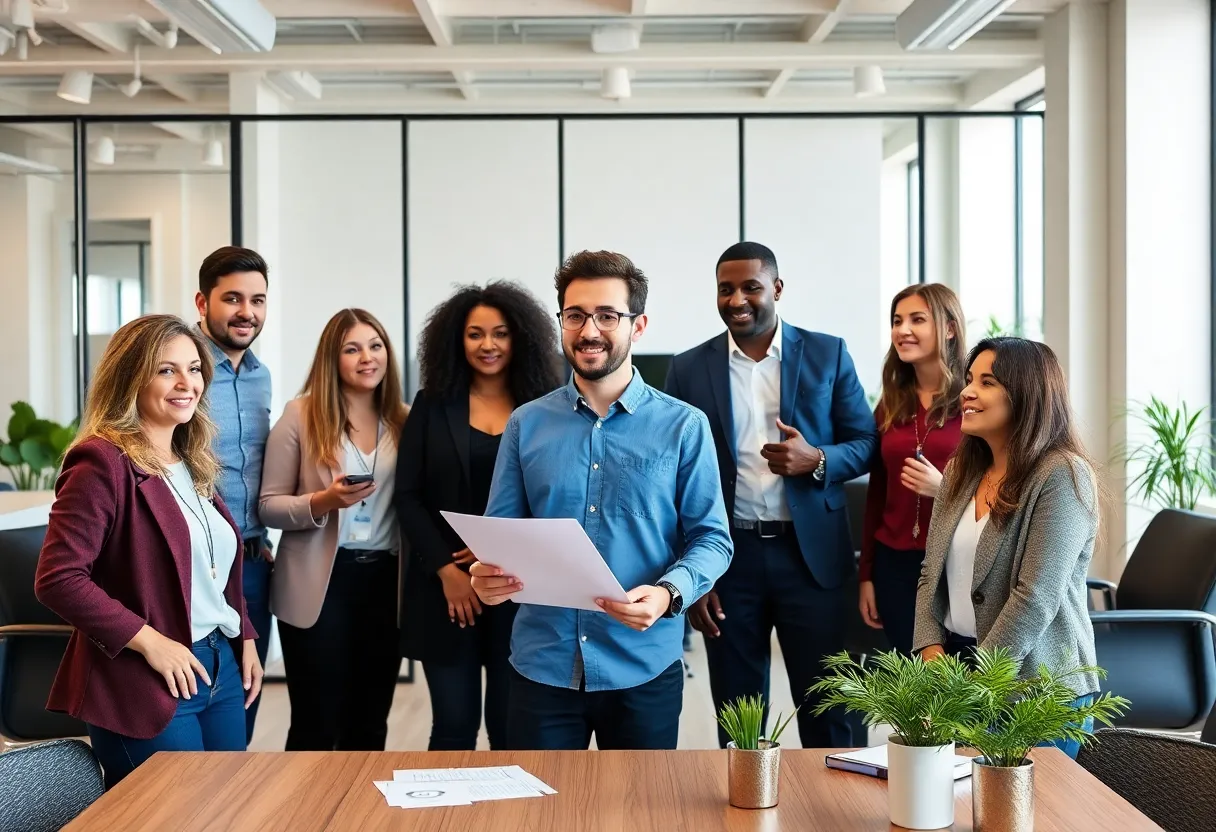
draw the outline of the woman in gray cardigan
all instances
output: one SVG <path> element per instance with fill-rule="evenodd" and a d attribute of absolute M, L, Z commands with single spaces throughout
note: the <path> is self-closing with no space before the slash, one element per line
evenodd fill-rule
<path fill-rule="evenodd" d="M 1074 431 L 1066 383 L 1055 354 L 1043 344 L 1018 338 L 998 338 L 981 340 L 969 355 L 966 387 L 961 394 L 963 438 L 946 471 L 932 515 L 917 598 L 914 648 L 926 661 L 973 646 L 1004 647 L 1021 662 L 1023 675 L 1035 674 L 1040 664 L 1058 672 L 1096 664 L 1093 629 L 1089 619 L 1085 581 L 1097 535 L 1099 486 L 1094 471 Z M 1099 679 L 1090 672 L 1068 677 L 1081 705 L 1099 691 Z M 1078 748 L 1062 742 L 1060 747 L 1074 757 Z"/>

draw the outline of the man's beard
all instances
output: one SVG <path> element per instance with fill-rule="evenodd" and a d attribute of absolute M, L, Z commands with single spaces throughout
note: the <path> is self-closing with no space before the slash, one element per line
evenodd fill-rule
<path fill-rule="evenodd" d="M 567 349 L 566 356 L 574 371 L 580 377 L 589 381 L 597 381 L 606 377 L 620 368 L 628 357 L 630 344 L 628 339 L 614 348 L 607 340 L 595 341 L 581 339 L 574 346 L 573 350 Z M 582 347 L 602 345 L 605 349 L 605 360 L 603 364 L 592 369 L 581 368 L 577 359 L 577 350 Z"/>
<path fill-rule="evenodd" d="M 233 350 L 245 350 L 260 336 L 261 325 L 253 319 L 248 320 L 251 326 L 251 333 L 247 341 L 238 340 L 229 334 L 229 326 L 234 324 L 234 318 L 226 321 L 217 321 L 208 315 L 206 321 L 208 332 L 212 339 L 222 347 Z M 236 321 L 240 323 L 244 321 Z"/>

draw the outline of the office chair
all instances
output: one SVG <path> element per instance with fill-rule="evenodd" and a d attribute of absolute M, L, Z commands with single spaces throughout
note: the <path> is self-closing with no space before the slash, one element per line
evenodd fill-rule
<path fill-rule="evenodd" d="M 851 606 L 846 637 L 846 651 L 862 660 L 879 652 L 888 652 L 891 648 L 883 630 L 877 630 L 869 627 L 862 618 L 856 602 L 859 588 L 859 578 L 855 573 L 844 590 L 855 601 Z M 856 558 L 860 556 L 866 497 L 869 479 L 869 474 L 844 483 L 852 542 Z"/>
<path fill-rule="evenodd" d="M 89 745 L 78 739 L 65 739 L 33 744 L 0 754 L 0 829 L 27 832 L 57 832 L 71 822 L 104 793 L 104 782 L 100 767 Z"/>
<path fill-rule="evenodd" d="M 34 594 L 34 576 L 46 526 L 0 530 L 0 738 L 21 742 L 85 736 L 86 728 L 82 722 L 65 714 L 48 712 L 45 708 L 49 692 L 73 629 L 39 603 Z"/>
<path fill-rule="evenodd" d="M 1168 832 L 1190 832 L 1212 828 L 1216 820 L 1216 792 L 1209 787 L 1216 779 L 1216 746 L 1189 739 L 1134 730 L 1107 728 L 1095 732 L 1095 741 L 1083 747 L 1077 757 L 1077 762 L 1111 789 Z"/>
<path fill-rule="evenodd" d="M 1098 664 L 1109 672 L 1102 689 L 1127 697 L 1132 703 L 1127 713 L 1115 721 L 1122 726 L 1149 729 L 1196 730 L 1212 710 L 1216 694 L 1216 517 L 1167 508 L 1154 517 L 1137 544 L 1118 584 L 1090 578 L 1087 585 L 1104 596 L 1106 609 L 1092 611 Z"/>

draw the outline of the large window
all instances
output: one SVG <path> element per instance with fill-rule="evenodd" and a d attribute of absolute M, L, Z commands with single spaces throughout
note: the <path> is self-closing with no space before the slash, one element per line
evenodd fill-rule
<path fill-rule="evenodd" d="M 1038 340 L 1042 339 L 1044 283 L 1043 222 L 1043 119 L 1036 117 L 1017 118 L 1015 125 L 1016 215 L 1017 229 L 1015 255 L 1015 307 L 1017 330 L 1022 336 Z M 1020 103 L 1017 109 L 1027 112 L 1044 112 L 1046 104 L 1044 94 L 1040 93 Z"/>

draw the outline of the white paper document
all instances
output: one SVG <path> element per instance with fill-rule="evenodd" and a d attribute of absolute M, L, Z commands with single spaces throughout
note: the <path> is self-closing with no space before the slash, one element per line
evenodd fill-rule
<path fill-rule="evenodd" d="M 398 808 L 417 808 L 466 805 L 482 801 L 536 797 L 557 793 L 552 788 L 518 766 L 403 770 L 395 771 L 393 781 L 374 781 L 375 785 L 385 797 L 389 805 Z"/>
<path fill-rule="evenodd" d="M 578 521 L 572 518 L 495 518 L 441 511 L 442 515 L 481 562 L 498 566 L 508 575 L 518 577 L 524 588 L 511 597 L 519 603 L 602 611 L 595 602 L 599 597 L 628 603 L 628 596 Z"/>

